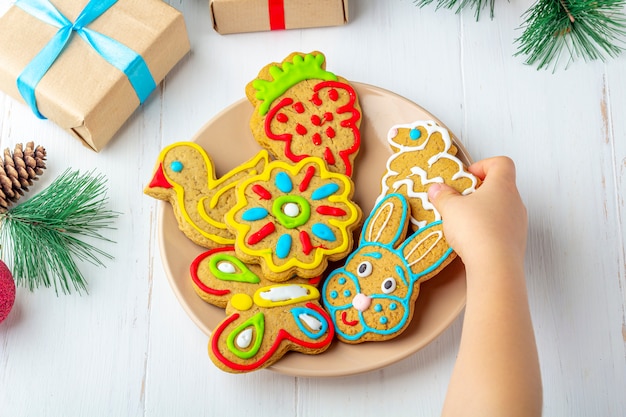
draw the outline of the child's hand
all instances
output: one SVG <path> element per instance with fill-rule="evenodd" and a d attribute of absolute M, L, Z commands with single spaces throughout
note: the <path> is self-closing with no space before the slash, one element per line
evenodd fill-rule
<path fill-rule="evenodd" d="M 450 187 L 440 184 L 433 184 L 428 191 L 429 198 L 442 216 L 446 238 L 451 246 L 463 260 L 466 265 L 474 260 L 479 263 L 506 259 L 510 261 L 523 263 L 526 248 L 527 228 L 527 213 L 516 186 L 515 166 L 512 160 L 506 157 L 497 157 L 479 161 L 467 169 L 483 181 L 480 187 L 470 195 L 462 196 Z"/>

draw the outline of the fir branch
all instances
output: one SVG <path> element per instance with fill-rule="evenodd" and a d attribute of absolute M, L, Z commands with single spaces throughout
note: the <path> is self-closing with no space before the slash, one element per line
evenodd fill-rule
<path fill-rule="evenodd" d="M 520 28 L 524 30 L 523 34 L 514 41 L 519 44 L 515 56 L 526 55 L 526 64 L 533 65 L 537 64 L 538 69 L 546 68 L 552 64 L 555 70 L 565 50 L 569 56 L 566 66 L 577 58 L 588 60 L 604 60 L 608 57 L 614 58 L 623 51 L 626 32 L 626 19 L 624 15 L 624 7 L 626 0 L 540 0 L 522 15 L 526 22 Z"/>
<path fill-rule="evenodd" d="M 480 13 L 489 3 L 490 9 L 490 16 L 493 20 L 494 14 L 495 0 L 414 0 L 414 2 L 417 6 L 421 7 L 432 4 L 433 2 L 437 1 L 436 9 L 442 8 L 451 9 L 456 9 L 454 13 L 458 13 L 466 7 L 474 8 L 476 20 L 478 21 L 480 17 Z"/>
<path fill-rule="evenodd" d="M 105 209 L 105 205 L 108 200 L 106 193 L 106 180 L 104 176 L 91 173 L 81 174 L 77 171 L 66 170 L 48 187 L 25 202 L 14 207 L 5 213 L 0 214 L 0 238 L 2 257 L 12 265 L 12 271 L 18 285 L 27 286 L 31 291 L 40 286 L 54 287 L 56 292 L 71 293 L 72 289 L 79 292 L 87 291 L 86 282 L 74 259 L 89 262 L 96 265 L 102 265 L 101 257 L 112 259 L 109 254 L 83 240 L 83 238 L 112 242 L 100 233 L 100 229 L 112 229 L 111 223 L 118 216 L 117 212 Z"/>

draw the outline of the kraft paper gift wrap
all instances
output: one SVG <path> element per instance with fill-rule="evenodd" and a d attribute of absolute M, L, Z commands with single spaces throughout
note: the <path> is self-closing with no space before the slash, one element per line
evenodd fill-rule
<path fill-rule="evenodd" d="M 22 0 L 18 0 L 0 19 L 0 88 L 9 95 L 31 106 L 33 117 L 44 117 L 56 123 L 97 152 L 104 147 L 134 111 L 150 94 L 172 68 L 191 49 L 182 13 L 159 0 Z M 29 103 L 29 91 L 32 96 Z"/>
<path fill-rule="evenodd" d="M 344 25 L 348 20 L 348 0 L 209 0 L 213 27 L 220 34 L 303 28 Z"/>

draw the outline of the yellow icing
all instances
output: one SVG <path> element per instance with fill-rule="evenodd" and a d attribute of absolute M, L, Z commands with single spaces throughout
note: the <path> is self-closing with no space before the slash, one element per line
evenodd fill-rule
<path fill-rule="evenodd" d="M 351 232 L 347 229 L 358 222 L 361 216 L 361 210 L 351 199 L 353 184 L 349 177 L 343 174 L 328 171 L 323 160 L 317 157 L 307 157 L 295 165 L 278 160 L 274 160 L 267 165 L 265 170 L 255 177 L 244 180 L 236 187 L 237 203 L 225 216 L 225 220 L 229 227 L 235 230 L 237 248 L 250 256 L 263 258 L 268 268 L 272 271 L 278 273 L 288 271 L 295 267 L 306 270 L 316 269 L 326 257 L 347 252 L 352 248 Z M 316 166 L 316 175 L 326 181 L 340 184 L 340 191 L 329 197 L 328 201 L 335 203 L 342 203 L 347 215 L 346 221 L 333 218 L 328 219 L 327 223 L 339 229 L 341 242 L 336 248 L 316 248 L 312 250 L 313 256 L 312 261 L 307 262 L 291 255 L 278 265 L 274 261 L 273 256 L 274 248 L 261 247 L 255 250 L 247 245 L 247 235 L 251 228 L 249 224 L 239 223 L 236 218 L 239 212 L 246 209 L 248 205 L 246 190 L 254 184 L 269 181 L 273 170 L 278 169 L 289 173 L 292 178 L 312 164 Z M 295 191 L 298 184 L 294 184 Z"/>
<path fill-rule="evenodd" d="M 230 301 L 231 305 L 238 311 L 246 311 L 250 309 L 253 305 L 253 299 L 247 294 L 240 293 L 233 296 Z"/>
<path fill-rule="evenodd" d="M 215 207 L 218 197 L 227 191 L 237 186 L 239 181 L 234 181 L 220 189 L 221 184 L 229 181 L 237 175 L 248 170 L 256 173 L 256 165 L 263 161 L 266 166 L 269 162 L 269 154 L 264 150 L 260 151 L 255 157 L 230 171 L 220 178 L 215 178 L 213 163 L 208 155 L 202 147 L 193 142 L 178 142 L 167 146 L 160 153 L 159 160 L 164 161 L 166 154 L 172 149 L 179 146 L 187 146 L 196 150 L 202 158 L 205 164 L 207 171 L 207 188 L 210 190 L 218 190 L 215 196 L 212 197 L 211 208 Z M 171 180 L 167 175 L 164 168 L 164 174 L 169 182 L 172 186 L 175 192 L 181 215 L 187 223 L 203 236 L 219 244 L 229 245 L 235 243 L 234 239 L 224 237 L 210 233 L 204 230 L 191 219 L 185 207 L 185 194 L 183 186 Z M 217 220 L 210 216 L 204 209 L 203 201 L 207 198 L 201 198 L 198 204 L 197 209 L 202 219 L 216 228 L 227 230 L 225 222 Z"/>
<path fill-rule="evenodd" d="M 256 305 L 260 307 L 275 307 L 295 304 L 311 300 L 316 300 L 321 296 L 317 288 L 313 286 L 305 284 L 277 284 L 259 288 L 254 294 L 253 298 Z M 270 291 L 273 289 L 280 289 L 295 286 L 307 291 L 307 295 L 280 301 L 273 301 L 263 298 L 262 294 Z"/>

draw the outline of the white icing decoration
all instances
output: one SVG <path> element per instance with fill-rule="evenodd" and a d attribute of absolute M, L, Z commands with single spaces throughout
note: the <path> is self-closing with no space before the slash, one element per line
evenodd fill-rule
<path fill-rule="evenodd" d="M 433 211 L 435 220 L 440 220 L 441 216 L 430 202 L 426 192 L 416 192 L 413 187 L 415 183 L 413 177 L 419 178 L 420 183 L 424 185 L 431 183 L 445 183 L 442 177 L 436 177 L 431 179 L 427 178 L 428 173 L 420 167 L 411 167 L 411 174 L 403 178 L 398 177 L 399 173 L 393 170 L 391 166 L 396 159 L 405 157 L 407 153 L 424 151 L 433 133 L 439 132 L 444 142 L 444 149 L 439 153 L 432 156 L 428 161 L 429 168 L 441 159 L 448 159 L 456 163 L 459 168 L 451 179 L 467 178 L 471 180 L 471 185 L 462 191 L 462 195 L 470 194 L 476 190 L 477 180 L 475 176 L 464 171 L 462 162 L 455 156 L 449 153 L 452 143 L 448 130 L 438 125 L 433 121 L 417 121 L 412 123 L 395 125 L 389 129 L 387 139 L 396 151 L 387 161 L 386 167 L 387 171 L 382 179 L 382 190 L 376 201 L 377 204 L 388 194 L 398 191 L 404 184 L 407 188 L 404 193 L 408 199 L 421 199 L 423 209 Z M 401 128 L 412 129 L 422 126 L 427 132 L 427 139 L 418 146 L 408 146 L 394 141 Z M 426 225 L 428 221 L 419 221 L 412 216 L 410 222 L 420 228 Z M 399 180 L 391 182 L 391 188 L 387 185 L 395 176 Z"/>
<path fill-rule="evenodd" d="M 223 261 L 222 261 L 217 264 L 217 269 L 222 272 L 228 274 L 234 274 L 236 271 L 235 267 L 231 262 Z"/>
<path fill-rule="evenodd" d="M 260 293 L 260 297 L 266 300 L 274 302 L 284 301 L 298 298 L 303 297 L 308 295 L 308 290 L 304 287 L 294 284 L 292 285 L 283 285 L 272 287 L 267 291 Z"/>
<path fill-rule="evenodd" d="M 282 210 L 284 214 L 292 218 L 296 217 L 300 214 L 300 210 L 299 206 L 295 203 L 288 203 L 284 205 L 283 204 Z"/>
<path fill-rule="evenodd" d="M 302 321 L 311 329 L 314 331 L 319 331 L 322 327 L 323 323 L 316 318 L 311 315 L 305 313 L 301 313 L 298 317 Z"/>
<path fill-rule="evenodd" d="M 423 258 L 427 256 L 443 237 L 443 232 L 439 230 L 431 232 L 427 235 L 421 240 L 416 243 L 408 253 L 407 252 L 404 258 L 408 260 L 415 250 L 419 247 L 428 239 L 435 235 L 438 237 L 433 244 L 417 259 L 409 263 L 409 266 L 412 266 L 420 262 Z"/>
<path fill-rule="evenodd" d="M 249 347 L 252 341 L 252 335 L 253 333 L 251 328 L 248 328 L 239 333 L 239 334 L 236 339 L 236 345 L 240 348 L 244 349 Z"/>
<path fill-rule="evenodd" d="M 375 216 L 370 222 L 367 239 L 367 241 L 372 242 L 378 242 L 384 229 L 385 229 L 392 215 L 394 210 L 394 206 L 392 202 L 386 202 L 378 211 L 378 212 Z M 387 215 L 382 225 L 377 229 L 378 233 L 375 238 L 372 239 L 372 232 L 374 231 L 374 227 L 372 227 L 377 221 L 379 216 L 386 211 Z M 382 210 L 385 208 L 387 210 Z"/>

